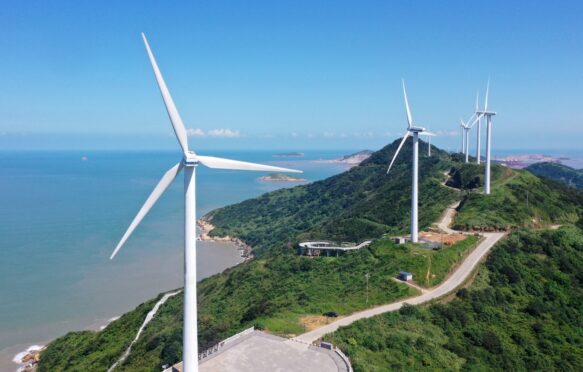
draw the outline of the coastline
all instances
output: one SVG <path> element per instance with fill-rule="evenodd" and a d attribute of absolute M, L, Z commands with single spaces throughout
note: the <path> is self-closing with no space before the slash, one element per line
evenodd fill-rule
<path fill-rule="evenodd" d="M 229 242 L 234 244 L 237 248 L 242 258 L 244 258 L 243 262 L 244 262 L 253 258 L 252 247 L 248 245 L 242 241 L 238 238 L 229 236 L 219 237 L 212 237 L 208 234 L 216 227 L 211 223 L 210 223 L 206 217 L 202 217 L 197 221 L 197 225 L 200 229 L 200 233 L 197 239 L 201 241 L 216 242 Z"/>
<path fill-rule="evenodd" d="M 34 344 L 27 347 L 23 350 L 24 345 L 16 345 L 3 351 L 11 353 L 12 357 L 13 366 L 17 366 L 16 369 L 17 372 L 31 372 L 36 370 L 36 365 L 40 358 L 40 354 L 52 340 L 40 343 L 41 345 Z M 86 328 L 84 330 L 99 332 L 107 328 L 108 325 L 120 318 L 118 316 L 107 319 L 97 320 Z M 13 353 L 17 350 L 22 350 L 15 354 Z"/>

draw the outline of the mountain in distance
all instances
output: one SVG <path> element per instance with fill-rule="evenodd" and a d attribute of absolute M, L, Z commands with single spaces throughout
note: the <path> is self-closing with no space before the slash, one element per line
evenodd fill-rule
<path fill-rule="evenodd" d="M 273 154 L 273 157 L 285 157 L 283 158 L 292 157 L 303 157 L 304 155 L 304 153 L 300 152 L 288 152 L 286 153 L 279 153 Z"/>
<path fill-rule="evenodd" d="M 467 239 L 447 249 L 432 252 L 431 262 L 409 245 L 398 246 L 382 235 L 407 233 L 409 227 L 412 141 L 406 143 L 390 175 L 386 175 L 387 165 L 401 140 L 397 140 L 373 154 L 359 165 L 328 179 L 273 192 L 210 212 L 204 218 L 215 226 L 210 235 L 237 237 L 254 248 L 254 259 L 201 281 L 198 288 L 199 304 L 199 343 L 202 350 L 252 325 L 280 335 L 302 334 L 307 321 L 319 318 L 323 312 L 334 311 L 343 316 L 370 307 L 413 295 L 415 290 L 390 279 L 403 268 L 411 270 L 424 286 L 433 286 L 440 282 L 473 245 L 476 240 Z M 430 158 L 426 156 L 427 144 L 420 140 L 419 177 L 419 198 L 420 228 L 428 228 L 456 199 L 461 202 L 454 224 L 466 229 L 508 229 L 579 223 L 583 214 L 583 193 L 553 181 L 541 179 L 526 171 L 492 166 L 492 197 L 484 197 L 480 192 L 482 167 L 465 164 L 453 155 L 434 147 Z M 39 371 L 85 370 L 106 370 L 123 352 L 137 331 L 139 319 L 154 305 L 150 301 L 127 313 L 100 332 L 72 332 L 50 343 L 41 356 Z M 163 365 L 178 362 L 182 356 L 182 295 L 169 298 L 146 328 L 127 359 L 118 367 L 120 371 L 156 370 Z M 310 238 L 357 242 L 368 239 L 375 240 L 370 246 L 342 256 L 316 259 L 296 255 L 294 247 L 298 241 Z M 370 273 L 370 299 L 365 302 L 366 273 Z M 525 190 L 529 190 L 528 207 L 525 207 Z M 426 276 L 429 266 L 434 276 Z"/>
<path fill-rule="evenodd" d="M 538 176 L 548 178 L 554 180 L 563 182 L 570 186 L 575 187 L 579 189 L 583 189 L 583 169 L 578 170 L 562 164 L 553 162 L 541 162 L 530 165 L 526 169 L 529 171 Z"/>

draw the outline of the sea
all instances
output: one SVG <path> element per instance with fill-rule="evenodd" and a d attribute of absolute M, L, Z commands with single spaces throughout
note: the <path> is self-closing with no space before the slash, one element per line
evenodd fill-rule
<path fill-rule="evenodd" d="M 97 329 L 143 302 L 162 292 L 181 287 L 183 279 L 183 178 L 179 176 L 158 202 L 113 261 L 109 256 L 131 221 L 162 175 L 181 159 L 180 154 L 175 152 L 53 151 L 49 152 L 35 151 L 31 152 L 0 152 L 0 371 L 15 371 L 14 355 L 34 345 L 42 345 L 71 330 Z M 281 188 L 296 186 L 291 183 L 264 182 L 258 178 L 266 173 L 216 170 L 199 167 L 197 173 L 197 205 L 199 217 L 212 210 Z M 314 160 L 333 159 L 350 154 L 351 150 L 327 150 L 323 151 L 303 151 L 303 157 L 273 157 L 278 151 L 215 152 L 211 155 L 305 170 L 302 177 L 310 181 L 323 179 L 349 169 L 341 164 L 314 162 Z M 199 279 L 218 273 L 243 261 L 237 249 L 232 243 L 199 241 L 197 247 Z"/>

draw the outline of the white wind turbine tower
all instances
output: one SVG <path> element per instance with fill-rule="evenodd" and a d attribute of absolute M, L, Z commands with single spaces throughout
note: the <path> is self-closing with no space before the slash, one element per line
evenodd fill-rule
<path fill-rule="evenodd" d="M 462 151 L 465 156 L 465 163 L 469 163 L 469 131 L 471 127 L 467 124 L 461 119 L 460 120 L 460 125 L 462 129 Z"/>
<path fill-rule="evenodd" d="M 490 194 L 490 174 L 491 152 L 491 142 L 492 120 L 492 116 L 496 115 L 496 112 L 488 111 L 489 82 L 488 80 L 484 107 L 484 111 L 477 111 L 476 113 L 478 116 L 478 121 L 482 116 L 486 117 L 487 132 L 486 145 L 486 153 L 485 176 L 485 180 L 484 191 L 486 195 Z"/>
<path fill-rule="evenodd" d="M 477 93 L 476 98 L 476 104 L 475 111 L 474 115 L 477 116 L 477 123 L 476 121 L 477 127 L 477 134 L 476 153 L 476 163 L 479 165 L 481 162 L 481 117 L 478 113 L 479 109 L 479 93 Z"/>
<path fill-rule="evenodd" d="M 435 134 L 428 132 L 424 127 L 418 127 L 414 125 L 408 102 L 404 79 L 402 82 L 405 106 L 408 124 L 407 131 L 404 135 L 401 142 L 398 147 L 388 168 L 387 173 L 388 174 L 397 156 L 406 140 L 410 135 L 413 137 L 412 180 L 411 215 L 411 242 L 418 242 L 418 138 L 419 134 L 431 136 Z"/>
<path fill-rule="evenodd" d="M 183 340 L 183 370 L 187 372 L 198 371 L 197 309 L 196 274 L 196 218 L 195 177 L 197 165 L 201 164 L 210 168 L 240 170 L 293 172 L 302 173 L 300 171 L 239 161 L 199 155 L 189 149 L 186 130 L 163 78 L 144 34 L 141 34 L 165 105 L 174 131 L 183 153 L 183 159 L 164 174 L 130 225 L 110 257 L 112 260 L 119 250 L 152 207 L 181 171 L 184 170 L 185 231 L 184 260 L 184 317 Z"/>

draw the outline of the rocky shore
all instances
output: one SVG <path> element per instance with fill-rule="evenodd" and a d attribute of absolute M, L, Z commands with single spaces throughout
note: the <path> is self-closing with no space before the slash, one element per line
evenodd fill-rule
<path fill-rule="evenodd" d="M 44 347 L 45 346 L 37 346 L 35 345 L 30 347 L 25 351 L 15 356 L 14 362 L 21 365 L 18 370 L 20 372 L 31 372 L 35 371 L 40 359 L 40 354 Z"/>
<path fill-rule="evenodd" d="M 201 231 L 200 235 L 198 237 L 199 240 L 204 241 L 213 241 L 230 242 L 234 243 L 237 247 L 242 257 L 246 260 L 253 258 L 252 247 L 246 244 L 238 238 L 229 236 L 220 237 L 216 236 L 210 236 L 209 233 L 216 227 L 203 217 L 196 222 Z"/>

